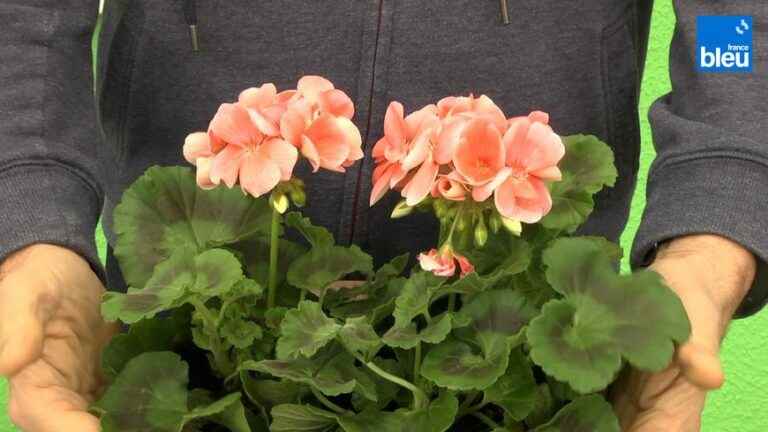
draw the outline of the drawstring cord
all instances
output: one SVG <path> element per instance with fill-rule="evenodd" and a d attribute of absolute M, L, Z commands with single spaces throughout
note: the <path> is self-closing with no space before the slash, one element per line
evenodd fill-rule
<path fill-rule="evenodd" d="M 503 24 L 506 25 L 510 24 L 510 20 L 508 10 L 508 0 L 499 0 L 500 4 L 501 13 L 502 19 Z"/>
<path fill-rule="evenodd" d="M 196 0 L 183 0 L 183 6 L 185 18 L 186 22 L 189 27 L 190 37 L 192 45 L 192 50 L 195 52 L 199 51 L 199 43 L 197 27 L 198 21 L 197 17 Z"/>

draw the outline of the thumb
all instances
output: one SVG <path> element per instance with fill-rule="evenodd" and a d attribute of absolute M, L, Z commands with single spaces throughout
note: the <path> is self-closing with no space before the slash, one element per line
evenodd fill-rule
<path fill-rule="evenodd" d="M 692 384 L 704 390 L 714 390 L 720 388 L 723 384 L 725 379 L 723 369 L 716 350 L 711 349 L 702 344 L 695 341 L 691 341 L 680 347 L 677 352 L 677 362 L 683 374 Z"/>
<path fill-rule="evenodd" d="M 43 277 L 38 266 L 29 264 L 17 266 L 0 280 L 0 375 L 11 376 L 40 357 L 43 348 L 44 328 L 58 304 L 58 296 L 53 295 L 52 282 Z"/>

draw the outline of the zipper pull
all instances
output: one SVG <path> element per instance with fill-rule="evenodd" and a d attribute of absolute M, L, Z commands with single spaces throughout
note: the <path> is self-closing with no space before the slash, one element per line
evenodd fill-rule
<path fill-rule="evenodd" d="M 190 38 L 192 45 L 192 50 L 195 52 L 199 51 L 199 41 L 197 27 L 198 22 L 197 15 L 196 4 L 196 0 L 184 0 L 183 5 L 184 13 L 186 21 L 189 27 Z"/>
<path fill-rule="evenodd" d="M 506 25 L 510 24 L 510 20 L 508 10 L 508 0 L 499 0 L 502 19 L 503 24 Z"/>

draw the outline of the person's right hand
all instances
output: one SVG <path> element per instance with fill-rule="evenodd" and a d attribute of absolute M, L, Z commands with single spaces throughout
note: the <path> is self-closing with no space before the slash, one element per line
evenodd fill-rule
<path fill-rule="evenodd" d="M 101 389 L 100 370 L 100 351 L 118 329 L 116 325 L 103 322 L 100 313 L 100 305 L 104 287 L 86 261 L 76 253 L 58 246 L 38 244 L 27 247 L 12 255 L 0 265 L 0 375 L 8 377 L 10 386 L 8 409 L 11 420 L 25 432 L 59 432 L 64 431 L 95 432 L 100 430 L 98 419 L 86 411 Z"/>

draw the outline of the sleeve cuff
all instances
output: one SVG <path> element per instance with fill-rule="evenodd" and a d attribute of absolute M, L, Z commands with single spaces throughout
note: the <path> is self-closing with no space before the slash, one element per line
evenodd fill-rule
<path fill-rule="evenodd" d="M 103 267 L 98 257 L 94 235 L 96 226 L 101 209 L 99 195 L 83 178 L 66 168 L 54 163 L 48 164 L 39 163 L 20 165 L 0 171 L 0 206 L 3 210 L 0 220 L 0 262 L 10 254 L 29 245 L 37 243 L 48 243 L 66 247 L 78 253 L 86 259 L 103 282 L 105 278 Z"/>
<path fill-rule="evenodd" d="M 758 260 L 756 277 L 752 287 L 736 313 L 737 318 L 748 316 L 760 310 L 768 300 L 768 166 L 746 160 L 731 158 L 703 158 L 676 163 L 668 163 L 660 168 L 652 170 L 647 188 L 647 205 L 635 239 L 631 257 L 632 267 L 648 266 L 654 259 L 657 246 L 664 241 L 677 237 L 694 234 L 713 234 L 720 235 L 740 244 L 752 252 Z"/>

